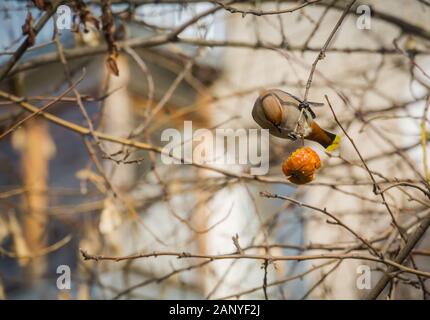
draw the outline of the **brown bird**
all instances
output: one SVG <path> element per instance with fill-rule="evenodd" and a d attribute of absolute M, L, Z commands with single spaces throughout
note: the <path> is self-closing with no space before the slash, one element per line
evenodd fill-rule
<path fill-rule="evenodd" d="M 338 148 L 340 141 L 340 137 L 323 129 L 314 121 L 315 115 L 310 108 L 311 105 L 317 106 L 324 104 L 311 102 L 304 102 L 292 95 L 279 89 L 270 89 L 261 92 L 255 103 L 252 111 L 252 115 L 255 121 L 264 129 L 268 129 L 269 133 L 277 137 L 294 140 L 298 139 L 302 134 L 305 139 L 317 142 L 324 147 L 326 151 L 330 152 Z M 297 132 L 300 125 L 302 126 L 302 132 Z"/>

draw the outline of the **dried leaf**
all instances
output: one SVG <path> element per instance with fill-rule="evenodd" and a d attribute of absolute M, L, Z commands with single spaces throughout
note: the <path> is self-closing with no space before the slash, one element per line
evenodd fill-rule
<path fill-rule="evenodd" d="M 31 12 L 28 12 L 23 26 L 22 27 L 22 33 L 23 35 L 27 35 L 27 41 L 30 47 L 34 45 L 36 36 L 33 27 L 33 18 Z"/>
<path fill-rule="evenodd" d="M 115 59 L 117 58 L 118 54 L 118 46 L 116 42 L 115 33 L 116 28 L 115 25 L 112 12 L 112 5 L 110 0 L 102 0 L 102 14 L 101 18 L 102 22 L 102 29 L 106 42 L 108 46 L 108 51 L 110 55 L 109 59 L 115 60 L 115 66 L 109 61 L 107 63 L 112 65 L 108 68 L 117 76 L 119 74 Z"/>
<path fill-rule="evenodd" d="M 119 76 L 119 70 L 115 59 L 111 56 L 110 55 L 106 61 L 106 63 L 108 70 L 116 76 Z"/>
<path fill-rule="evenodd" d="M 22 33 L 23 35 L 27 35 L 32 27 L 32 22 L 33 20 L 31 12 L 28 12 L 24 23 L 22 27 Z"/>
<path fill-rule="evenodd" d="M 79 23 L 83 26 L 84 32 L 88 31 L 87 27 L 89 26 L 87 25 L 92 25 L 96 27 L 98 29 L 100 29 L 100 23 L 98 19 L 94 17 L 94 16 L 91 12 L 87 7 L 87 5 L 84 1 L 80 0 L 74 0 L 72 3 L 72 9 L 75 15 L 75 16 L 79 16 Z M 79 32 L 79 25 L 75 24 L 74 28 L 75 32 Z"/>

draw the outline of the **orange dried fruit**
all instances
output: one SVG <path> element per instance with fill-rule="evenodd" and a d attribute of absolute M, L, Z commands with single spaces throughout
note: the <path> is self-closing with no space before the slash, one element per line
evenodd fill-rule
<path fill-rule="evenodd" d="M 321 163 L 320 159 L 318 155 L 314 150 L 309 147 L 301 147 L 292 153 L 291 156 L 282 163 L 282 169 L 283 173 L 287 176 L 290 182 L 297 184 L 305 184 L 312 181 L 315 177 L 315 171 L 321 167 Z"/>

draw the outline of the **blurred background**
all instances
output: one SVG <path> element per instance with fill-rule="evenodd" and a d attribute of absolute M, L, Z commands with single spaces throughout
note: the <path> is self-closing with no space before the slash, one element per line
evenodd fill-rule
<path fill-rule="evenodd" d="M 430 4 L 427 0 L 369 1 L 352 1 L 302 1 L 120 0 L 24 1 L 6 0 L 0 2 L 0 144 L 0 299 L 359 299 L 371 289 L 360 290 L 357 282 L 359 266 L 370 267 L 372 289 L 387 270 L 388 264 L 362 259 L 319 258 L 315 255 L 341 255 L 350 254 L 396 260 L 399 252 L 429 214 L 428 121 L 430 75 Z M 330 155 L 314 142 L 305 142 L 320 155 L 322 166 L 313 182 L 303 186 L 292 185 L 282 173 L 281 164 L 302 143 L 271 137 L 267 146 L 257 136 L 249 140 L 249 150 L 269 153 L 270 169 L 266 176 L 250 176 L 251 165 L 164 164 L 160 159 L 163 129 L 184 129 L 184 121 L 192 121 L 193 129 L 259 129 L 250 112 L 261 89 L 278 88 L 303 98 L 312 67 L 333 30 L 335 34 L 315 67 L 308 99 L 326 104 L 315 108 L 319 125 L 342 136 L 341 148 Z M 430 237 L 426 229 L 402 263 L 414 271 L 394 273 L 380 298 L 399 299 L 429 299 Z M 70 269 L 70 288 L 58 288 L 59 265 Z M 154 253 L 163 253 L 120 261 L 96 259 L 98 255 L 113 257 Z M 36 115 L 23 106 L 23 102 L 44 110 Z M 252 255 L 284 257 L 280 259 L 253 259 Z M 259 193 L 264 192 L 280 196 L 271 199 Z M 338 122 L 326 101 L 327 94 Z M 235 258 L 218 258 L 236 252 Z M 54 115 L 55 119 L 43 117 L 42 113 Z M 383 192 L 373 192 L 376 183 Z M 84 135 L 79 128 L 89 128 Z"/>

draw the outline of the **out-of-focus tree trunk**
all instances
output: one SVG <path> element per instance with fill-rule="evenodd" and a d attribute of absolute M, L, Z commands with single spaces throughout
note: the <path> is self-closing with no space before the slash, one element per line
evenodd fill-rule
<path fill-rule="evenodd" d="M 26 123 L 23 144 L 21 150 L 22 155 L 21 159 L 23 171 L 23 180 L 26 191 L 23 199 L 25 213 L 23 223 L 24 236 L 28 247 L 31 253 L 38 253 L 46 244 L 46 227 L 48 220 L 47 212 L 48 200 L 47 192 L 48 184 L 49 160 L 52 154 L 53 146 L 46 121 L 39 119 L 33 119 Z M 28 266 L 28 276 L 32 279 L 41 275 L 46 270 L 46 261 L 45 257 L 38 257 L 31 260 Z"/>
<path fill-rule="evenodd" d="M 48 194 L 47 194 L 49 170 L 49 160 L 55 152 L 55 146 L 50 136 L 47 122 L 44 119 L 35 117 L 27 121 L 22 129 L 15 132 L 13 140 L 14 147 L 21 152 L 22 178 L 25 191 L 23 198 L 23 206 L 24 214 L 22 220 L 22 234 L 29 254 L 36 254 L 42 250 L 46 244 L 46 227 L 48 220 L 47 212 L 48 202 Z M 26 271 L 29 281 L 34 280 L 46 271 L 46 258 L 42 256 L 27 261 L 22 260 L 28 269 Z M 14 84 L 16 92 L 21 95 L 23 91 L 21 79 L 17 78 Z"/>
<path fill-rule="evenodd" d="M 103 131 L 117 137 L 127 137 L 134 128 L 133 110 L 131 98 L 127 88 L 130 78 L 129 65 L 125 57 L 120 56 L 117 61 L 119 72 L 119 77 L 109 75 L 109 82 L 107 92 L 114 92 L 106 98 L 104 104 Z M 130 188 L 135 180 L 136 164 L 118 164 L 108 159 L 105 163 L 106 172 L 111 181 L 113 186 L 121 190 L 126 191 Z M 112 154 L 118 152 L 122 146 L 112 143 L 104 143 L 107 152 Z M 120 155 L 120 157 L 125 155 Z"/>

